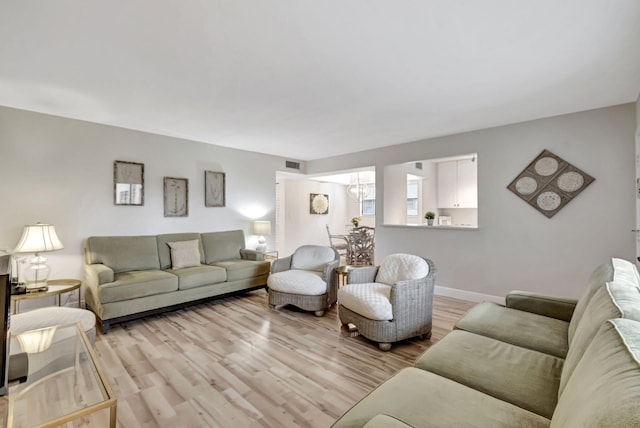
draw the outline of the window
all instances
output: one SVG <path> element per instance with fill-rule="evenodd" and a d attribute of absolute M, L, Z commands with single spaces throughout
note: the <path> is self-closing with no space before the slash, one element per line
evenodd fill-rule
<path fill-rule="evenodd" d="M 375 196 L 376 192 L 374 183 L 367 184 L 369 190 L 367 195 L 362 199 L 361 208 L 361 215 L 375 215 Z"/>
<path fill-rule="evenodd" d="M 419 181 L 415 180 L 407 181 L 407 216 L 415 216 L 419 215 L 419 205 L 418 201 L 419 189 Z"/>

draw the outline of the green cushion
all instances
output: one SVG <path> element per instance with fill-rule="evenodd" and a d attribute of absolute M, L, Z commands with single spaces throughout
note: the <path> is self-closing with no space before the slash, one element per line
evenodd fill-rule
<path fill-rule="evenodd" d="M 406 424 L 400 420 L 396 418 L 385 415 L 377 415 L 369 421 L 363 428 L 406 428 L 411 426 Z"/>
<path fill-rule="evenodd" d="M 484 302 L 475 306 L 470 310 L 456 323 L 455 328 L 489 337 L 515 345 L 563 358 L 565 357 L 568 349 L 567 336 L 568 323 L 564 321 L 514 309 L 508 308 L 489 302 Z"/>
<path fill-rule="evenodd" d="M 115 275 L 115 281 L 110 283 L 100 285 L 98 291 L 100 303 L 103 304 L 129 300 L 137 298 L 175 291 L 178 289 L 178 277 L 169 273 L 158 270 L 151 270 L 149 271 L 136 271 L 119 273 Z"/>
<path fill-rule="evenodd" d="M 373 391 L 341 417 L 333 426 L 337 428 L 348 427 L 362 427 L 379 414 L 387 415 L 413 427 L 440 427 L 444 428 L 461 427 L 495 428 L 504 427 L 548 427 L 549 423 L 548 419 L 455 382 L 427 371 L 415 368 L 405 368 Z"/>
<path fill-rule="evenodd" d="M 204 264 L 205 262 L 204 252 L 200 238 L 200 233 L 176 233 L 174 234 L 162 234 L 157 236 L 157 244 L 160 263 L 160 269 L 170 269 L 172 265 L 170 251 L 169 242 L 177 242 L 195 240 L 200 241 L 199 245 L 200 255 L 200 263 Z"/>
<path fill-rule="evenodd" d="M 232 230 L 234 231 L 211 232 L 201 234 L 201 239 L 205 255 L 205 264 L 211 264 L 213 262 L 240 258 L 240 252 L 245 246 L 244 232 L 241 230 Z"/>
<path fill-rule="evenodd" d="M 158 269 L 160 268 L 156 237 L 154 236 L 116 236 L 114 237 L 89 237 L 87 241 L 87 255 L 89 263 L 101 263 L 111 268 L 116 273 L 131 271 Z"/>
<path fill-rule="evenodd" d="M 237 260 L 230 260 L 219 262 L 213 262 L 212 265 L 226 269 L 227 273 L 227 281 L 232 281 L 251 278 L 258 276 L 269 274 L 271 265 L 268 261 L 256 261 L 235 259 Z"/>
<path fill-rule="evenodd" d="M 561 394 L 576 366 L 602 324 L 609 319 L 616 318 L 625 318 L 640 321 L 640 289 L 630 282 L 610 282 L 599 288 L 593 295 L 576 330 L 568 352 L 562 374 L 559 393 Z"/>
<path fill-rule="evenodd" d="M 415 367 L 435 373 L 550 419 L 557 402 L 558 388 L 563 364 L 563 360 L 557 357 L 531 350 L 479 335 L 460 330 L 454 330 L 427 351 L 416 361 Z"/>
<path fill-rule="evenodd" d="M 559 399 L 551 424 L 555 428 L 577 428 L 640 427 L 640 322 L 626 319 L 613 319 L 602 324 L 599 330 L 576 367 Z"/>
<path fill-rule="evenodd" d="M 225 282 L 227 278 L 226 272 L 223 268 L 205 265 L 200 265 L 202 266 L 189 267 L 178 269 L 168 269 L 166 272 L 170 273 L 178 277 L 178 289 L 182 290 L 218 283 Z"/>
<path fill-rule="evenodd" d="M 576 305 L 568 330 L 568 339 L 571 344 L 573 340 L 573 336 L 591 298 L 599 288 L 603 286 L 606 282 L 616 281 L 617 282 L 621 281 L 639 284 L 638 276 L 638 272 L 634 264 L 622 259 L 612 258 L 598 267 L 591 275 L 586 286 L 585 290 Z"/>

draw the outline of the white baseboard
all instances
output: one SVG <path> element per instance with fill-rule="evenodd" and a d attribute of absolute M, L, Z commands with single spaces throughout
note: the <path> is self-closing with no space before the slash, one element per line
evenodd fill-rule
<path fill-rule="evenodd" d="M 505 303 L 505 297 L 496 296 L 485 294 L 469 291 L 458 289 L 444 287 L 436 285 L 434 289 L 434 294 L 473 302 L 479 302 L 488 301 L 504 305 Z"/>

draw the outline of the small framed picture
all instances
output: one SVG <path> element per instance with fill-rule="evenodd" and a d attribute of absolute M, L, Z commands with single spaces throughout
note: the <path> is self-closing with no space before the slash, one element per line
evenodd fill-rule
<path fill-rule="evenodd" d="M 188 217 L 188 179 L 184 178 L 164 177 L 164 217 Z"/>
<path fill-rule="evenodd" d="M 225 173 L 221 172 L 205 171 L 205 207 L 225 207 L 225 188 L 226 182 Z"/>
<path fill-rule="evenodd" d="M 140 206 L 144 205 L 144 164 L 140 163 L 115 160 L 113 168 L 114 198 L 114 205 L 136 205 Z"/>

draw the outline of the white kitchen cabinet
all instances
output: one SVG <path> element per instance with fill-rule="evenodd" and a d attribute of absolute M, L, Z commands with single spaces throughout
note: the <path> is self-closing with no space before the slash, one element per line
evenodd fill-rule
<path fill-rule="evenodd" d="M 470 159 L 463 159 L 463 160 L 440 162 L 437 165 L 437 180 L 438 202 L 438 208 L 477 208 L 477 162 Z"/>

